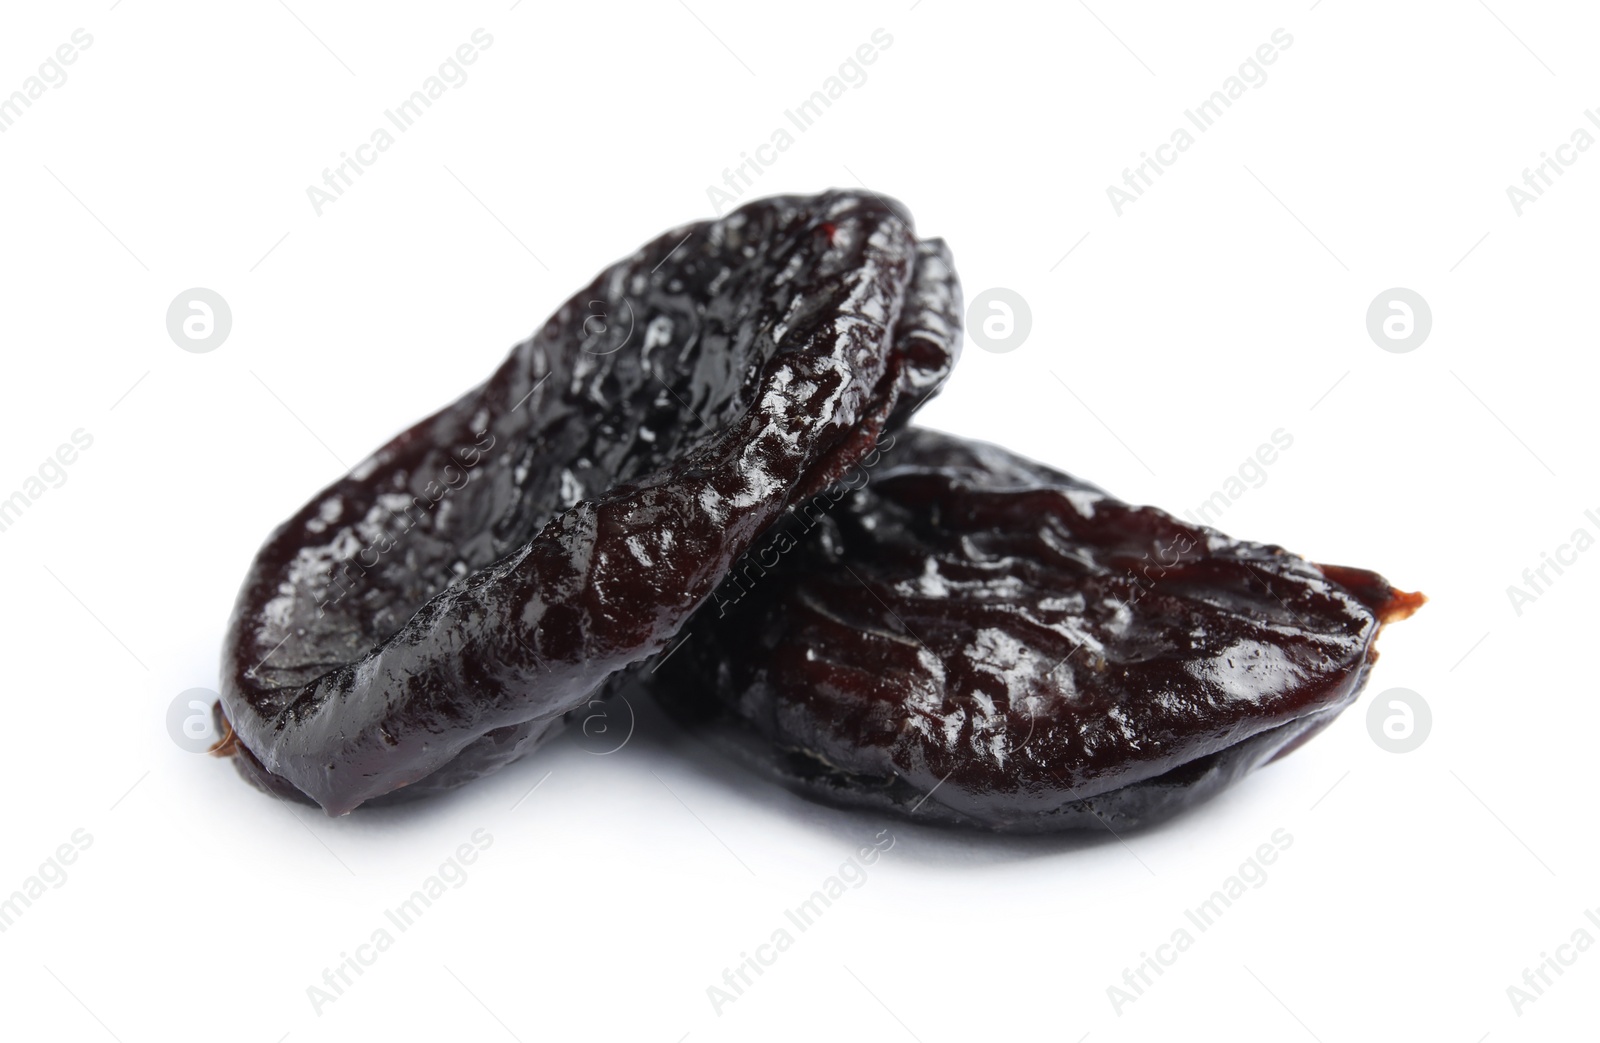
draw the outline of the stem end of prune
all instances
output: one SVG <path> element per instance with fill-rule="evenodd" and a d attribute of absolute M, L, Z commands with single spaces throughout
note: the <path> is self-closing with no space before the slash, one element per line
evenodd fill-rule
<path fill-rule="evenodd" d="M 232 757 L 238 752 L 239 740 L 219 701 L 213 708 L 213 720 L 219 734 L 218 740 L 205 752 L 213 756 L 222 757 Z"/>
<path fill-rule="evenodd" d="M 1343 587 L 1375 614 L 1381 625 L 1407 619 L 1428 600 L 1421 592 L 1406 592 L 1393 587 L 1383 576 L 1369 570 L 1344 566 L 1318 565 L 1327 578 Z"/>

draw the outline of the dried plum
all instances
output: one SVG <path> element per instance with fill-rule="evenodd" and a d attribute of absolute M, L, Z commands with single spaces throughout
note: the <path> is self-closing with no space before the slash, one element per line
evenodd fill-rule
<path fill-rule="evenodd" d="M 1274 546 L 1238 541 L 1147 507 L 1130 506 L 1077 479 L 988 445 L 914 428 L 885 440 L 882 463 L 830 511 L 796 512 L 762 541 L 775 552 L 741 563 L 691 622 L 682 647 L 644 679 L 675 714 L 708 727 L 748 759 L 796 789 L 832 803 L 894 810 L 933 822 L 1018 832 L 1143 826 L 1203 800 L 1254 768 L 1305 741 L 1355 699 L 1377 654 L 1372 644 L 1383 623 L 1409 615 L 1423 600 L 1364 570 L 1318 566 Z"/>
<path fill-rule="evenodd" d="M 514 351 L 486 383 L 401 434 L 315 497 L 271 535 L 248 569 L 225 640 L 221 716 L 228 731 L 223 748 L 251 781 L 280 795 L 311 799 L 335 815 L 374 799 L 445 789 L 494 770 L 530 750 L 613 674 L 663 649 L 736 560 L 788 505 L 835 482 L 945 377 L 958 350 L 959 290 L 942 243 L 917 240 L 903 207 L 874 195 L 835 191 L 818 197 L 776 197 L 662 236 L 601 274 Z"/>

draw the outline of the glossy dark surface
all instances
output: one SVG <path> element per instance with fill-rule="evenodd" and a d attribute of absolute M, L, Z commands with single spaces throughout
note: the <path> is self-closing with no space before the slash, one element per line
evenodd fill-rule
<path fill-rule="evenodd" d="M 958 349 L 960 293 L 941 242 L 917 242 L 905 211 L 873 194 L 836 193 L 762 200 L 720 219 L 669 232 L 605 272 L 568 302 L 483 385 L 394 439 L 284 522 L 257 554 L 238 597 L 225 646 L 222 712 L 233 733 L 226 744 L 245 776 L 280 795 L 308 797 L 334 815 L 397 791 L 413 794 L 460 784 L 522 756 L 616 672 L 663 649 L 744 551 L 792 503 L 837 482 L 869 451 L 892 415 L 898 419 L 942 382 Z"/>
<path fill-rule="evenodd" d="M 816 515 L 795 514 L 760 542 L 691 622 L 686 642 L 648 681 L 679 715 L 711 726 L 745 756 L 793 786 L 832 802 L 897 810 L 929 821 L 1022 832 L 1145 825 L 1197 802 L 1307 738 L 1353 701 L 1368 675 L 1381 622 L 1406 616 L 1422 601 L 1364 570 L 1319 567 L 1274 547 L 1240 541 L 1113 498 L 1093 486 L 988 445 L 919 430 L 899 432 L 866 483 Z"/>

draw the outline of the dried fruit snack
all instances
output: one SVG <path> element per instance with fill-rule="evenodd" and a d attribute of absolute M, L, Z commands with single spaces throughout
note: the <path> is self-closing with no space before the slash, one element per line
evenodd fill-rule
<path fill-rule="evenodd" d="M 269 537 L 244 578 L 225 643 L 221 714 L 228 729 L 224 747 L 248 779 L 280 795 L 309 798 L 336 816 L 374 799 L 443 789 L 493 771 L 533 748 L 613 674 L 663 649 L 743 552 L 794 502 L 833 484 L 946 375 L 958 349 L 959 292 L 942 243 L 917 241 L 905 210 L 875 195 L 835 192 L 815 197 L 776 197 L 664 235 L 602 273 L 511 355 L 486 383 L 401 434 L 311 500 Z"/>
<path fill-rule="evenodd" d="M 984 444 L 913 428 L 894 437 L 867 484 L 813 517 L 798 513 L 762 541 L 784 553 L 757 554 L 755 571 L 742 563 L 691 623 L 684 644 L 647 681 L 678 715 L 704 722 L 761 770 L 828 802 L 914 813 L 920 820 L 1019 832 L 1131 827 L 1157 821 L 1192 805 L 1308 738 L 1356 699 L 1376 655 L 1373 643 L 1383 623 L 1408 616 L 1423 600 L 1364 570 L 1314 565 L 1277 547 L 1238 541 L 1151 508 L 1130 506 L 1075 478 Z"/>

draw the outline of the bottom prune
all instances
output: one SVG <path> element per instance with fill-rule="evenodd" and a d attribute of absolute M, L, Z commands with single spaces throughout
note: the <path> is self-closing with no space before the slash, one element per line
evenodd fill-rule
<path fill-rule="evenodd" d="M 692 620 L 684 642 L 644 680 L 673 713 L 704 725 L 786 784 L 831 803 L 912 812 L 920 820 L 1014 832 L 1137 826 L 1168 818 L 1299 745 L 1355 700 L 1377 655 L 1372 644 L 1383 623 L 1408 616 L 1423 600 L 1364 570 L 1318 566 L 1274 546 L 1236 540 L 1154 509 L 1129 505 L 1086 483 L 1000 449 L 923 430 L 909 430 L 885 446 L 869 482 L 801 504 L 754 548 Z"/>

